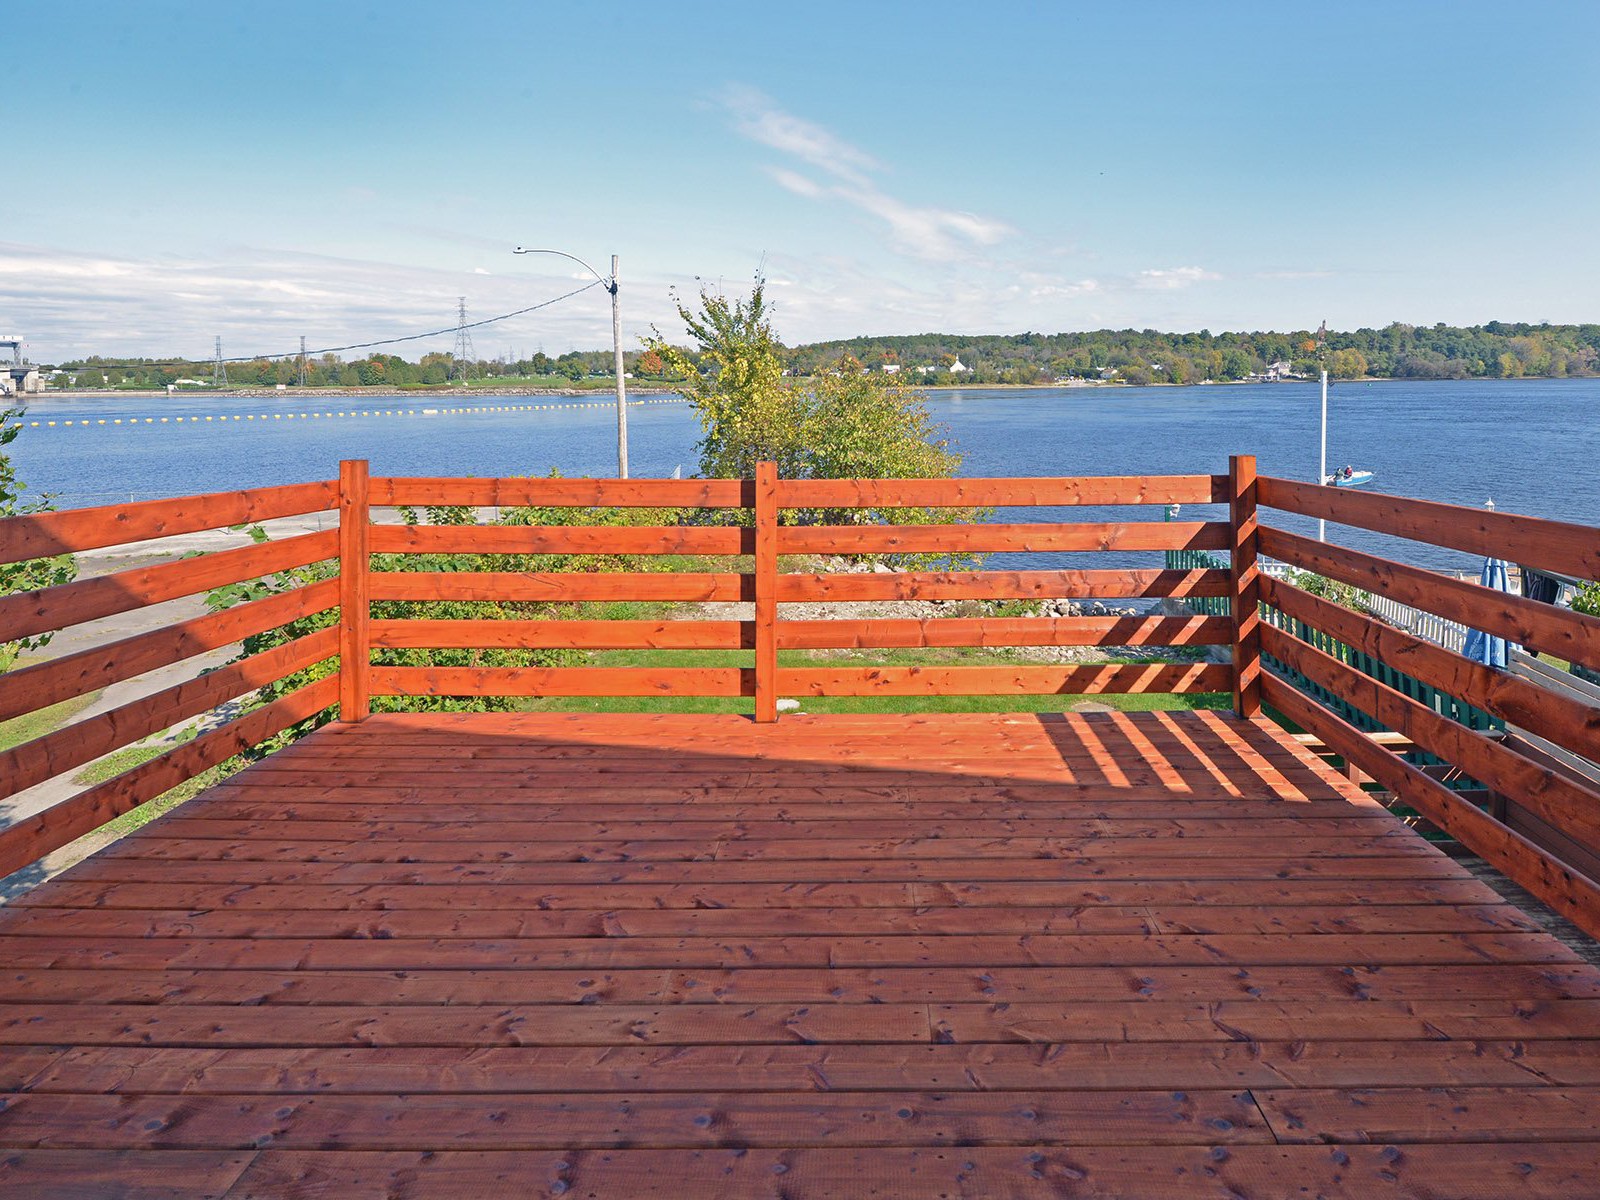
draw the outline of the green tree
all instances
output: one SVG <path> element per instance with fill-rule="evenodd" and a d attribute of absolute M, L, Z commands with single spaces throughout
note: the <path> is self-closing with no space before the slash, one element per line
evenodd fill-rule
<path fill-rule="evenodd" d="M 0 519 L 50 511 L 54 507 L 44 500 L 25 501 L 22 497 L 27 488 L 16 477 L 9 455 L 4 449 L 21 433 L 23 410 L 0 410 Z M 76 577 L 76 562 L 69 554 L 0 565 L 0 596 L 67 584 Z M 22 650 L 39 648 L 48 643 L 51 635 L 47 633 L 38 636 L 0 644 L 0 672 L 8 670 Z"/>
<path fill-rule="evenodd" d="M 695 408 L 702 425 L 700 475 L 708 477 L 750 478 L 758 462 L 775 461 L 782 477 L 792 479 L 877 477 L 948 478 L 955 475 L 962 459 L 939 434 L 920 393 L 879 372 L 868 372 L 851 360 L 804 382 L 785 381 L 781 365 L 782 348 L 772 327 L 762 279 L 758 276 L 748 300 L 702 292 L 698 311 L 677 302 L 678 312 L 699 350 L 694 353 L 671 345 L 657 332 L 646 344 L 682 382 L 677 387 Z M 784 510 L 783 521 L 796 524 L 843 524 L 880 521 L 893 524 L 965 523 L 981 517 L 974 509 Z M 928 561 L 918 556 L 888 556 L 898 561 Z"/>
<path fill-rule="evenodd" d="M 1338 379 L 1356 379 L 1364 377 L 1367 373 L 1368 365 L 1366 358 L 1359 350 L 1351 348 L 1337 350 L 1330 354 L 1328 361 L 1328 368 L 1331 376 Z"/>
<path fill-rule="evenodd" d="M 702 289 L 699 311 L 695 313 L 674 297 L 680 319 L 699 348 L 696 356 L 668 343 L 658 331 L 645 341 L 648 349 L 659 355 L 671 373 L 681 379 L 680 390 L 694 408 L 701 423 L 700 475 L 710 477 L 751 478 L 757 461 L 777 461 L 781 475 L 797 478 L 803 446 L 803 398 L 799 392 L 784 387 L 779 344 L 768 317 L 763 278 L 758 277 L 749 300 L 727 298 Z"/>

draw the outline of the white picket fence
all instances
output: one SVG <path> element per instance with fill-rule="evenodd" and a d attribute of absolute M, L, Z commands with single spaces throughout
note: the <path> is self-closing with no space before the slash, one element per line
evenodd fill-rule
<path fill-rule="evenodd" d="M 1385 596 L 1362 593 L 1361 604 L 1371 613 L 1386 622 L 1416 636 L 1457 653 L 1461 653 L 1468 632 L 1467 627 L 1434 614 L 1417 610 Z"/>
<path fill-rule="evenodd" d="M 1422 639 L 1460 653 L 1467 634 L 1467 627 L 1434 614 L 1415 609 L 1385 596 L 1362 591 L 1357 600 L 1363 609 L 1387 623 Z M 1294 570 L 1289 565 L 1273 560 L 1263 560 L 1260 567 L 1266 573 L 1280 579 Z"/>

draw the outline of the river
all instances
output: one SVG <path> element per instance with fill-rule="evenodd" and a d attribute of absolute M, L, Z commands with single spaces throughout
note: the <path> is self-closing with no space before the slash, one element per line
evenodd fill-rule
<path fill-rule="evenodd" d="M 341 458 L 366 457 L 377 474 L 475 475 L 615 472 L 615 415 L 608 398 L 390 396 L 231 398 L 192 392 L 172 398 L 143 394 L 32 399 L 26 420 L 57 423 L 26 429 L 9 449 L 20 478 L 64 508 L 332 477 Z M 1330 391 L 1329 466 L 1351 464 L 1376 472 L 1375 490 L 1477 506 L 1492 499 L 1497 509 L 1600 525 L 1600 379 L 1507 381 L 1343 383 Z M 1225 471 L 1229 452 L 1255 452 L 1262 473 L 1311 479 L 1317 462 L 1318 390 L 1315 382 L 1265 385 L 1126 388 L 953 389 L 930 392 L 929 409 L 964 456 L 963 475 L 1165 474 Z M 630 408 L 630 459 L 636 477 L 693 473 L 698 424 L 682 403 L 646 403 Z M 1353 532 L 1338 539 L 1435 567 L 1471 567 L 1471 558 Z M 1013 520 L 1092 519 L 1106 515 L 1086 510 L 1034 510 L 1002 514 Z M 1067 562 L 1061 555 L 1008 555 L 994 565 L 1045 566 Z M 419 415 L 301 417 L 299 413 L 387 412 Z M 1303 530 L 1308 523 L 1274 515 L 1272 520 Z M 1202 518 L 1214 511 L 1198 507 L 1183 514 Z"/>

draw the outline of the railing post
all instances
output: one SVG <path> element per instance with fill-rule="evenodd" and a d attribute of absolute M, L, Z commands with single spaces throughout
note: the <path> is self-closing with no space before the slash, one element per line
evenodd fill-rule
<path fill-rule="evenodd" d="M 777 721 L 777 542 L 778 520 L 777 491 L 777 466 L 775 462 L 763 461 L 756 465 L 754 504 L 755 535 L 754 548 L 754 636 L 755 719 L 759 724 Z"/>
<path fill-rule="evenodd" d="M 1260 636 L 1256 457 L 1252 455 L 1230 456 L 1228 492 L 1231 530 L 1230 601 L 1233 629 L 1233 706 L 1236 714 L 1243 718 L 1258 717 L 1261 711 L 1261 640 Z"/>
<path fill-rule="evenodd" d="M 369 463 L 365 460 L 345 460 L 340 463 L 339 490 L 340 654 L 339 721 L 356 723 L 370 714 L 370 652 Z"/>

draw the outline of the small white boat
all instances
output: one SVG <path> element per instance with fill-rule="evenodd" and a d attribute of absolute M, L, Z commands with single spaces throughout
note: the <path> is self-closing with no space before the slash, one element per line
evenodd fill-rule
<path fill-rule="evenodd" d="M 1323 484 L 1338 487 L 1361 487 L 1370 483 L 1375 477 L 1374 472 L 1358 469 L 1348 465 L 1324 478 Z"/>

